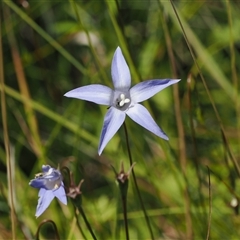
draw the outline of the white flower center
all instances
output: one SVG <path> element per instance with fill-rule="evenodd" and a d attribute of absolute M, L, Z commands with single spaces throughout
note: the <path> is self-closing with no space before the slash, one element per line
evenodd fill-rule
<path fill-rule="evenodd" d="M 120 102 L 119 100 L 118 105 L 121 107 L 123 107 L 125 103 L 129 103 L 130 101 L 130 99 L 129 98 L 125 98 L 125 96 L 122 92 L 122 94 L 120 94 L 120 100 L 119 98 Z"/>
<path fill-rule="evenodd" d="M 131 103 L 131 101 L 130 94 L 128 90 L 115 90 L 113 93 L 111 101 L 111 106 L 112 106 L 118 109 L 118 110 L 125 111 L 128 109 Z"/>

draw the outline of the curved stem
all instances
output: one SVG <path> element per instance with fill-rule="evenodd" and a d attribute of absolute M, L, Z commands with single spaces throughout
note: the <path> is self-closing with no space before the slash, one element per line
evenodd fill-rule
<path fill-rule="evenodd" d="M 143 211 L 146 222 L 151 236 L 151 239 L 155 239 L 154 238 L 152 230 L 150 223 L 149 218 L 146 211 L 138 186 L 136 179 L 135 173 L 133 168 L 132 170 L 132 173 L 135 187 L 137 191 L 138 197 L 141 205 L 142 211 Z M 128 134 L 127 129 L 125 122 L 124 123 L 124 128 L 126 139 L 128 153 L 130 162 L 130 166 L 132 166 L 133 162 L 132 159 L 131 152 L 129 144 Z"/>
<path fill-rule="evenodd" d="M 38 227 L 36 235 L 36 240 L 37 240 L 41 239 L 39 238 L 40 230 L 42 226 L 48 223 L 52 224 L 54 231 L 55 235 L 55 239 L 60 240 L 60 238 L 57 227 L 54 221 L 50 220 L 43 220 Z"/>

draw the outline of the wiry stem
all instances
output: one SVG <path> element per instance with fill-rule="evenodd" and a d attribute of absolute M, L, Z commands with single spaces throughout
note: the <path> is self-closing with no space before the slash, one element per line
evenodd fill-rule
<path fill-rule="evenodd" d="M 95 236 L 90 224 L 89 223 L 83 210 L 81 206 L 78 206 L 78 209 L 83 218 L 86 225 L 88 229 L 91 234 L 92 238 L 95 240 L 97 240 L 96 236 Z"/>
<path fill-rule="evenodd" d="M 239 142 L 240 136 L 239 130 L 240 128 L 240 111 L 239 107 L 240 105 L 238 99 L 238 92 L 239 84 L 236 66 L 236 56 L 234 46 L 233 28 L 232 17 L 230 0 L 227 0 L 226 3 L 227 7 L 227 11 L 229 26 L 229 35 L 230 39 L 229 43 L 230 47 L 231 68 L 233 85 L 235 88 L 235 92 L 233 93 L 235 96 L 236 101 L 235 106 L 237 125 L 237 133 L 238 145 L 240 144 L 240 140 Z"/>
<path fill-rule="evenodd" d="M 4 88 L 4 74 L 3 61 L 2 44 L 2 40 L 0 37 L 0 85 L 2 86 L 1 95 L 1 111 L 2 115 L 3 133 L 4 144 L 6 153 L 6 161 L 7 169 L 8 181 L 9 201 L 10 209 L 11 221 L 12 239 L 16 239 L 15 224 L 14 200 L 13 178 L 13 175 L 10 157 L 10 145 L 8 133 L 7 112 L 6 106 L 6 102 Z M 2 23 L 0 18 L 0 34 L 2 37 Z"/>
<path fill-rule="evenodd" d="M 177 127 L 178 131 L 178 135 L 179 141 L 178 139 L 179 151 L 179 159 L 182 171 L 182 175 L 183 173 L 185 180 L 186 178 L 186 170 L 187 164 L 186 159 L 186 148 L 184 136 L 185 135 L 184 130 L 182 118 L 181 111 L 179 96 L 179 92 L 178 85 L 174 85 L 173 87 L 174 99 L 174 103 L 176 119 Z M 187 239 L 193 239 L 193 232 L 191 215 L 190 210 L 190 197 L 188 192 L 187 185 L 186 186 L 184 190 L 185 206 L 186 229 L 187 233 Z M 165 32 L 165 36 L 167 45 L 167 49 L 170 60 L 172 70 L 173 74 L 173 78 L 177 79 L 177 70 L 174 58 L 172 43 L 165 18 L 163 16 L 163 27 Z"/>
<path fill-rule="evenodd" d="M 39 240 L 40 239 L 39 234 L 40 236 L 40 230 L 42 226 L 48 223 L 50 223 L 53 227 L 55 235 L 55 239 L 60 240 L 60 238 L 57 227 L 54 221 L 50 220 L 44 220 L 39 224 L 36 235 L 36 240 Z"/>
<path fill-rule="evenodd" d="M 121 169 L 119 173 L 117 173 L 113 166 L 111 166 L 114 172 L 115 172 L 116 178 L 117 179 L 120 192 L 122 205 L 123 209 L 124 223 L 125 227 L 126 239 L 129 240 L 128 220 L 127 217 L 127 199 L 128 185 L 129 181 L 128 179 L 131 172 L 135 164 L 135 163 L 132 165 L 127 173 L 124 172 L 124 169 L 123 162 L 121 162 Z"/>
<path fill-rule="evenodd" d="M 126 196 L 122 196 L 123 213 L 124 217 L 125 232 L 126 234 L 126 240 L 129 240 L 129 233 L 128 226 L 127 211 L 127 198 Z"/>
<path fill-rule="evenodd" d="M 138 185 L 137 183 L 135 174 L 134 169 L 132 169 L 132 173 L 135 187 L 137 191 L 138 196 L 141 206 L 141 207 L 143 211 L 146 222 L 151 236 L 151 239 L 155 239 L 154 238 L 152 230 L 148 216 L 142 199 L 139 188 L 138 189 Z M 132 166 L 133 163 L 132 159 L 131 152 L 129 144 L 128 134 L 127 129 L 125 122 L 124 123 L 124 128 L 126 139 L 128 153 L 130 162 L 130 166 Z"/>
<path fill-rule="evenodd" d="M 229 143 L 227 139 L 224 127 L 220 116 L 216 106 L 213 100 L 213 98 L 208 87 L 204 77 L 197 61 L 195 55 L 189 42 L 185 31 L 181 20 L 180 19 L 179 14 L 178 14 L 174 4 L 172 0 L 170 0 L 173 10 L 176 16 L 186 42 L 187 46 L 196 66 L 200 77 L 209 99 L 211 104 L 217 120 L 221 129 L 223 135 L 226 140 L 226 144 L 228 151 L 237 173 L 240 178 L 240 167 L 237 161 L 230 148 Z"/>
<path fill-rule="evenodd" d="M 87 239 L 83 231 L 78 219 L 77 209 L 75 209 L 75 213 L 76 223 L 78 228 L 82 235 L 84 239 Z"/>

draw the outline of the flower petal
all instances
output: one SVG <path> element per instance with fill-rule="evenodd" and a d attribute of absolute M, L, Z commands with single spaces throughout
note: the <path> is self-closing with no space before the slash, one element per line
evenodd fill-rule
<path fill-rule="evenodd" d="M 51 166 L 47 165 L 42 165 L 42 172 L 46 173 L 50 170 Z"/>
<path fill-rule="evenodd" d="M 61 183 L 61 186 L 57 189 L 53 191 L 54 196 L 58 198 L 63 204 L 67 205 L 67 201 L 66 194 L 65 192 L 63 183 Z"/>
<path fill-rule="evenodd" d="M 38 203 L 36 212 L 35 216 L 38 217 L 45 211 L 50 204 L 54 197 L 54 195 L 52 190 L 48 190 L 41 188 L 38 195 L 39 195 Z"/>
<path fill-rule="evenodd" d="M 36 179 L 32 179 L 29 183 L 29 185 L 35 188 L 43 188 L 47 189 L 46 187 L 46 183 L 47 181 L 43 178 L 34 178 Z"/>
<path fill-rule="evenodd" d="M 129 68 L 122 54 L 120 47 L 118 47 L 115 52 L 113 58 L 111 68 L 111 72 L 113 84 L 115 89 L 129 89 L 131 85 L 131 77 L 130 73 Z"/>
<path fill-rule="evenodd" d="M 167 87 L 180 81 L 180 79 L 166 79 L 162 80 L 149 80 L 141 82 L 137 84 L 130 89 L 130 94 L 132 102 L 138 103 L 148 99 L 153 96 L 160 91 Z"/>
<path fill-rule="evenodd" d="M 169 140 L 167 136 L 156 123 L 153 119 L 148 111 L 145 107 L 140 104 L 136 104 L 132 107 L 130 107 L 126 113 L 131 119 L 140 125 L 153 133 L 161 138 L 166 139 L 164 140 Z"/>
<path fill-rule="evenodd" d="M 104 122 L 101 134 L 98 152 L 100 156 L 102 152 L 105 147 L 109 141 L 118 130 L 124 121 L 126 116 L 125 113 L 112 107 L 111 107 L 106 114 L 104 120 Z"/>
<path fill-rule="evenodd" d="M 112 93 L 113 92 L 112 89 L 106 86 L 99 84 L 91 84 L 93 85 L 89 85 L 77 88 L 70 91 L 63 95 L 67 97 L 75 98 L 92 102 L 99 104 L 105 105 L 109 106 Z"/>

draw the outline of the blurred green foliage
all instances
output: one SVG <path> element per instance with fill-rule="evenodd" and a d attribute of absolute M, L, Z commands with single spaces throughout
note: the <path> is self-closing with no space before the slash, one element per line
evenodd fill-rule
<path fill-rule="evenodd" d="M 206 239 L 209 230 L 211 239 L 238 239 L 240 235 L 239 226 L 238 204 L 240 187 L 238 163 L 240 159 L 239 144 L 240 111 L 239 104 L 239 72 L 240 50 L 239 11 L 240 3 L 236 1 L 174 1 L 175 11 L 170 1 L 158 0 L 128 1 L 124 0 L 86 1 L 66 1 L 2 0 L 1 5 L 1 82 L 1 96 L 5 95 L 5 101 L 1 97 L 0 158 L 0 239 L 9 239 L 13 237 L 12 223 L 17 239 L 31 239 L 36 233 L 39 225 L 43 219 L 51 219 L 56 225 L 61 239 L 91 239 L 90 235 L 83 220 L 79 214 L 75 215 L 75 210 L 69 201 L 67 208 L 54 200 L 44 214 L 36 220 L 34 216 L 37 203 L 37 190 L 29 187 L 28 183 L 41 168 L 42 163 L 55 166 L 67 166 L 73 173 L 77 184 L 83 178 L 82 193 L 82 205 L 97 239 L 120 239 L 125 238 L 122 210 L 114 173 L 110 165 L 119 170 L 121 161 L 129 167 L 125 135 L 122 127 L 109 143 L 101 156 L 96 153 L 106 107 L 63 97 L 64 93 L 76 87 L 93 83 L 100 83 L 112 87 L 110 72 L 111 61 L 115 49 L 120 46 L 131 70 L 133 84 L 143 80 L 158 78 L 182 78 L 177 86 L 170 87 L 144 103 L 158 123 L 171 139 L 167 143 L 126 118 L 133 161 L 137 163 L 134 168 L 139 188 L 152 226 L 153 234 L 156 239 Z M 130 239 L 149 239 L 150 236 L 133 183 L 130 180 L 127 201 Z M 40 231 L 41 238 L 53 238 L 51 224 Z M 7 118 L 7 132 L 4 126 L 4 118 Z M 11 175 L 7 174 L 7 169 L 11 169 Z M 189 45 L 195 57 L 191 56 Z M 6 149 L 11 149 L 9 157 Z M 11 218 L 10 213 L 16 215 Z"/>

